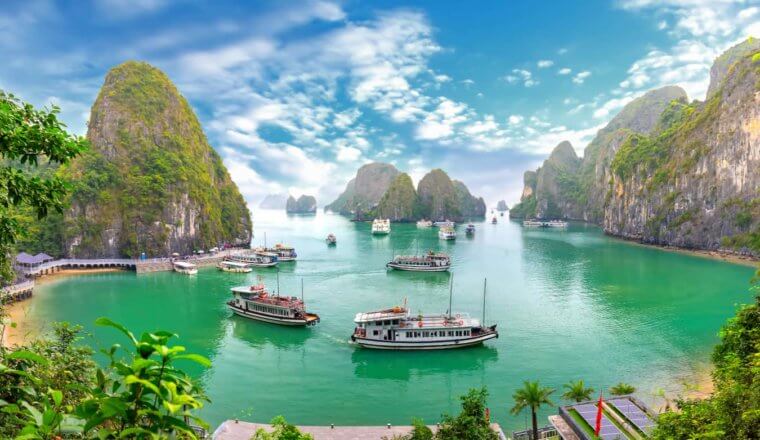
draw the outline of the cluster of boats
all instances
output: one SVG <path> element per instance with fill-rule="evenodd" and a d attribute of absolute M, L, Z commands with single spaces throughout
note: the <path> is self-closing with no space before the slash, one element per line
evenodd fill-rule
<path fill-rule="evenodd" d="M 449 310 L 446 314 L 412 314 L 404 301 L 404 305 L 376 311 L 357 313 L 354 319 L 356 325 L 350 340 L 361 347 L 376 349 L 397 350 L 428 350 L 458 348 L 480 344 L 490 339 L 498 338 L 497 325 L 485 326 L 479 320 L 462 313 L 451 314 L 451 290 Z M 303 282 L 301 297 L 281 295 L 269 292 L 259 278 L 258 285 L 231 288 L 233 298 L 226 303 L 234 314 L 246 318 L 285 326 L 313 326 L 320 322 L 319 314 L 306 311 L 303 296 Z M 485 312 L 485 285 L 484 287 L 484 314 Z"/>
<path fill-rule="evenodd" d="M 441 240 L 456 240 L 456 236 L 455 223 L 447 220 L 434 222 L 430 220 L 423 219 L 416 222 L 417 228 L 430 228 L 435 226 L 439 228 L 438 235 Z M 388 235 L 391 231 L 390 219 L 382 219 L 378 218 L 373 220 L 371 230 L 372 235 Z M 465 232 L 467 236 L 472 236 L 475 232 L 475 225 L 471 223 L 466 226 Z"/>

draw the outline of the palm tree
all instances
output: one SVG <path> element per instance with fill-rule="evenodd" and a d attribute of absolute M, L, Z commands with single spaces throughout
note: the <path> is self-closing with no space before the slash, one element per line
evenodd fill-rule
<path fill-rule="evenodd" d="M 513 395 L 515 402 L 515 406 L 509 411 L 516 416 L 526 408 L 530 407 L 532 418 L 532 423 L 533 439 L 538 439 L 538 431 L 536 411 L 544 404 L 553 405 L 549 397 L 555 390 L 547 387 L 541 387 L 539 381 L 524 381 L 523 388 L 516 391 Z"/>
<path fill-rule="evenodd" d="M 583 380 L 578 380 L 569 382 L 562 387 L 567 390 L 562 396 L 563 399 L 569 400 L 577 402 L 588 401 L 592 399 L 592 395 L 595 391 L 594 388 L 586 387 Z"/>
<path fill-rule="evenodd" d="M 635 387 L 629 384 L 621 382 L 616 385 L 610 388 L 610 394 L 618 396 L 632 394 L 636 391 Z"/>

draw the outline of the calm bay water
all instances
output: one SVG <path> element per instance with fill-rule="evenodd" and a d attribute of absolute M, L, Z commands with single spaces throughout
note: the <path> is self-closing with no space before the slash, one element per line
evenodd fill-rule
<path fill-rule="evenodd" d="M 250 274 L 229 274 L 208 267 L 192 278 L 174 273 L 145 274 L 113 273 L 64 278 L 38 287 L 27 318 L 37 323 L 68 321 L 82 324 L 91 335 L 87 342 L 99 348 L 126 342 L 116 331 L 94 327 L 93 320 L 105 315 L 139 332 L 161 328 L 179 333 L 181 344 L 212 359 L 214 367 L 205 371 L 189 367 L 200 376 L 212 401 L 201 413 L 213 426 L 230 417 L 264 422 L 281 413 L 296 424 L 407 424 L 414 415 L 434 424 L 442 412 L 458 412 L 458 398 L 471 387 L 488 386 L 492 415 L 509 430 L 525 427 L 526 416 L 511 417 L 512 393 L 524 380 L 535 379 L 558 389 L 554 401 L 560 403 L 561 384 L 581 377 L 599 390 L 621 381 L 634 383 L 645 400 L 655 388 L 679 389 L 679 382 L 706 365 L 719 328 L 740 303 L 749 302 L 748 281 L 754 269 L 624 243 L 604 236 L 598 228 L 575 224 L 567 231 L 527 230 L 501 216 L 499 224 L 477 223 L 475 238 L 466 238 L 460 226 L 456 243 L 439 242 L 436 229 L 419 230 L 413 225 L 395 225 L 389 237 L 371 237 L 367 223 L 352 223 L 339 216 L 289 217 L 283 212 L 257 210 L 255 214 L 255 244 L 262 242 L 266 230 L 269 245 L 282 240 L 297 247 L 299 261 L 280 264 L 280 291 L 298 296 L 302 277 L 308 309 L 319 313 L 323 321 L 315 327 L 303 329 L 284 328 L 231 316 L 225 306 L 230 287 L 253 283 L 257 274 L 274 290 L 275 270 L 262 269 Z M 392 306 L 407 298 L 412 311 L 444 312 L 447 308 L 449 275 L 386 272 L 384 265 L 394 253 L 413 253 L 438 249 L 453 254 L 454 310 L 481 316 L 483 278 L 488 277 L 486 322 L 499 324 L 500 338 L 473 349 L 409 353 L 368 351 L 348 344 L 354 313 Z M 338 245 L 328 248 L 323 240 L 330 231 L 337 235 Z"/>

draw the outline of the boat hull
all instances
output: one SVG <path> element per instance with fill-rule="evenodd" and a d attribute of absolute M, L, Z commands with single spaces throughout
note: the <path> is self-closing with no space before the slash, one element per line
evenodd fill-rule
<path fill-rule="evenodd" d="M 372 231 L 372 235 L 387 235 L 391 232 L 389 231 Z"/>
<path fill-rule="evenodd" d="M 286 257 L 278 256 L 278 261 L 281 262 L 289 262 L 296 261 L 297 257 Z"/>
<path fill-rule="evenodd" d="M 491 332 L 475 337 L 464 339 L 437 341 L 411 342 L 390 341 L 376 340 L 352 336 L 352 341 L 363 348 L 387 350 L 439 350 L 469 347 L 481 344 L 490 339 L 498 338 L 498 332 Z"/>
<path fill-rule="evenodd" d="M 315 325 L 319 322 L 319 318 L 311 314 L 309 319 L 298 319 L 284 318 L 266 315 L 242 309 L 228 303 L 228 306 L 233 313 L 239 316 L 246 318 L 260 321 L 279 325 L 292 326 L 306 326 Z"/>
<path fill-rule="evenodd" d="M 387 263 L 386 267 L 391 269 L 404 271 L 423 272 L 444 272 L 449 270 L 450 266 L 435 267 L 425 266 L 417 266 L 399 265 L 392 263 Z"/>

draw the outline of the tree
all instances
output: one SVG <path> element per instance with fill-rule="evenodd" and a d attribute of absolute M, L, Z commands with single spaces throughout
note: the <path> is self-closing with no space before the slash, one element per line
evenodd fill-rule
<path fill-rule="evenodd" d="M 611 387 L 609 391 L 612 395 L 617 396 L 633 394 L 637 389 L 633 386 L 624 382 L 621 382 Z"/>
<path fill-rule="evenodd" d="M 462 412 L 456 417 L 446 414 L 443 415 L 440 427 L 435 436 L 436 440 L 498 440 L 498 434 L 491 429 L 486 416 L 486 403 L 488 392 L 485 388 L 479 389 L 472 389 L 465 395 L 460 397 L 462 404 Z"/>
<path fill-rule="evenodd" d="M 313 437 L 309 434 L 301 433 L 296 426 L 288 423 L 283 416 L 278 416 L 273 418 L 270 423 L 274 430 L 270 433 L 260 427 L 255 433 L 251 440 L 313 440 Z"/>
<path fill-rule="evenodd" d="M 562 387 L 567 390 L 562 396 L 563 399 L 570 400 L 575 402 L 590 401 L 595 390 L 591 387 L 586 387 L 583 380 L 578 380 L 569 382 Z"/>
<path fill-rule="evenodd" d="M 13 95 L 0 91 L 0 156 L 3 160 L 0 170 L 0 277 L 7 281 L 12 280 L 13 276 L 10 254 L 16 241 L 25 234 L 25 229 L 14 214 L 14 208 L 26 206 L 31 208 L 38 219 L 43 219 L 50 211 L 63 212 L 67 184 L 58 176 L 43 178 L 32 174 L 30 170 L 36 168 L 42 162 L 49 162 L 55 164 L 65 164 L 84 151 L 87 147 L 87 140 L 67 133 L 64 124 L 56 119 L 60 109 L 55 105 L 50 109 L 37 110 L 32 105 L 22 102 Z"/>
<path fill-rule="evenodd" d="M 549 397 L 555 390 L 547 387 L 541 387 L 539 381 L 525 381 L 523 388 L 516 391 L 513 395 L 515 403 L 514 407 L 509 411 L 516 416 L 525 409 L 530 407 L 532 419 L 532 425 L 533 439 L 538 439 L 538 428 L 536 411 L 543 405 L 554 405 Z"/>

